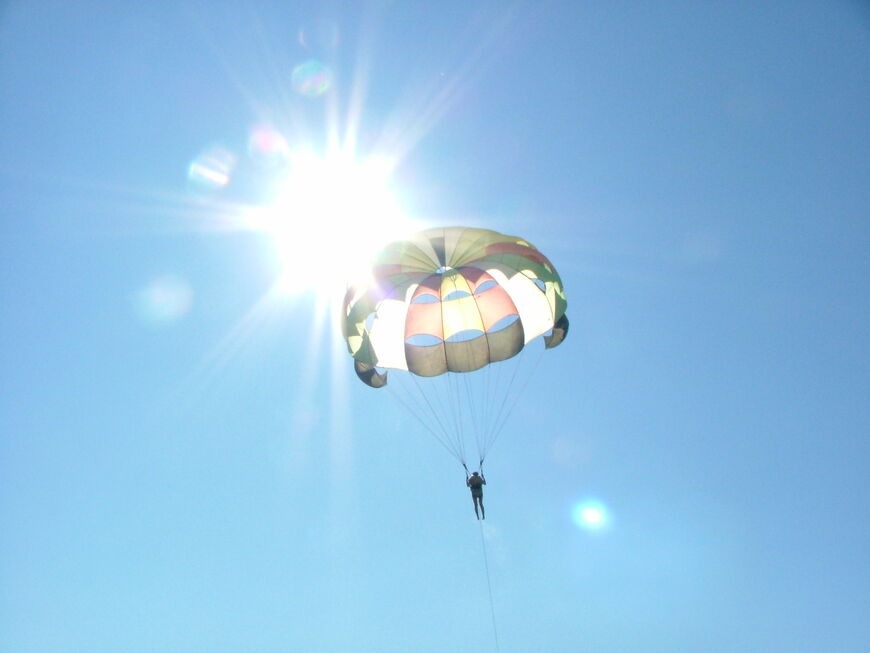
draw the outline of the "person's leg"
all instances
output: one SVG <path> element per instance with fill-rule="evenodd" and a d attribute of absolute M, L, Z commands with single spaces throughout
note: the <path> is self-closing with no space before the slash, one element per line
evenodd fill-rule
<path fill-rule="evenodd" d="M 485 510 L 483 502 L 482 495 L 478 500 L 480 507 L 482 517 L 481 518 L 485 520 Z"/>
<path fill-rule="evenodd" d="M 476 518 L 477 518 L 479 521 L 480 517 L 478 510 L 478 502 L 479 500 L 477 496 L 473 495 L 472 496 Z"/>

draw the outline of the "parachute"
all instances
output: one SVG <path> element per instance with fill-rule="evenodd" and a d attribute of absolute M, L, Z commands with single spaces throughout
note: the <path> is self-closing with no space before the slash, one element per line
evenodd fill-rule
<path fill-rule="evenodd" d="M 480 462 L 504 425 L 513 403 L 507 400 L 518 381 L 522 386 L 527 378 L 515 369 L 503 374 L 499 368 L 519 356 L 533 340 L 541 337 L 547 350 L 560 344 L 568 333 L 567 302 L 561 279 L 552 263 L 528 241 L 489 230 L 465 227 L 430 228 L 388 245 L 374 258 L 369 281 L 349 286 L 343 303 L 342 332 L 359 379 L 373 388 L 388 387 L 388 370 L 402 371 L 404 389 L 395 396 L 445 448 L 464 465 L 467 434 L 474 432 Z"/>

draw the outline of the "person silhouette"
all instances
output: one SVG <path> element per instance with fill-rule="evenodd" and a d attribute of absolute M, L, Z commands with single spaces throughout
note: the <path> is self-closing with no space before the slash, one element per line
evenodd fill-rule
<path fill-rule="evenodd" d="M 466 477 L 466 483 L 470 490 L 473 501 L 475 513 L 478 520 L 485 519 L 485 511 L 483 503 L 483 487 L 486 483 L 485 477 L 476 470 L 471 475 Z"/>

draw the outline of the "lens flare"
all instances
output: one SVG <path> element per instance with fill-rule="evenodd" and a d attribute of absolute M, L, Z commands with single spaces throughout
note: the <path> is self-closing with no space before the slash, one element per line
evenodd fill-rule
<path fill-rule="evenodd" d="M 327 92 L 331 86 L 332 82 L 332 73 L 329 67 L 325 64 L 317 60 L 310 60 L 295 67 L 292 73 L 292 85 L 295 91 L 307 97 L 315 97 L 320 96 Z"/>
<path fill-rule="evenodd" d="M 236 162 L 236 157 L 232 152 L 220 146 L 213 146 L 203 151 L 188 167 L 188 179 L 195 187 L 206 190 L 215 190 L 225 187 L 230 181 Z"/>
<path fill-rule="evenodd" d="M 611 520 L 609 512 L 606 506 L 600 501 L 593 499 L 585 499 L 576 504 L 572 510 L 572 519 L 577 526 L 585 530 L 595 532 L 606 530 L 611 525 Z"/>
<path fill-rule="evenodd" d="M 287 162 L 289 154 L 289 144 L 282 133 L 268 125 L 256 125 L 249 131 L 248 146 L 248 153 L 251 159 L 257 163 L 269 167 L 275 167 Z"/>
<path fill-rule="evenodd" d="M 192 305 L 193 292 L 189 284 L 184 280 L 172 275 L 168 275 L 154 280 L 137 293 L 136 302 L 137 312 L 146 323 L 155 326 L 163 326 L 176 322 L 188 313 Z"/>

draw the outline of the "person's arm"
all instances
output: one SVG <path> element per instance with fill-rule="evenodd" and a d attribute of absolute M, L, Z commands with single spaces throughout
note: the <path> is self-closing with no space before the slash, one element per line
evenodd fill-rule
<path fill-rule="evenodd" d="M 486 480 L 484 476 L 481 474 L 480 476 L 482 480 L 482 484 L 484 485 L 486 484 Z"/>

